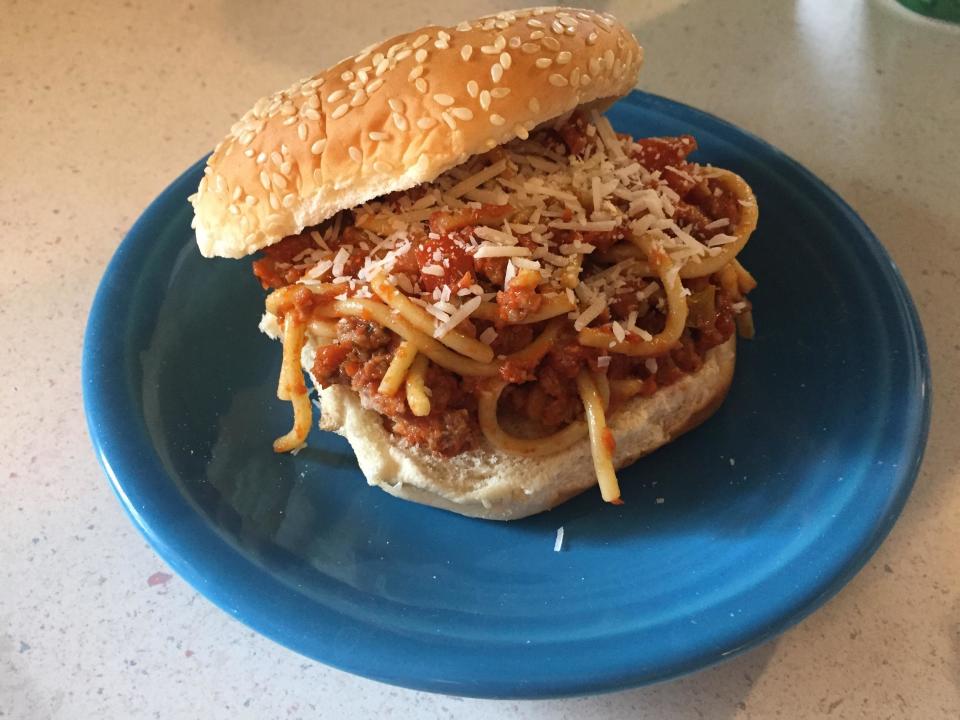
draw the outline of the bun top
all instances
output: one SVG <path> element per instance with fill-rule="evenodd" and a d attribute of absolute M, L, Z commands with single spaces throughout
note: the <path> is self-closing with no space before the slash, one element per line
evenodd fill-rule
<path fill-rule="evenodd" d="M 191 196 L 198 245 L 204 256 L 242 257 L 373 198 L 430 181 L 469 158 L 518 137 L 525 138 L 534 127 L 585 104 L 606 105 L 633 88 L 644 54 L 633 35 L 609 14 L 569 8 L 534 8 L 493 15 L 452 27 L 430 26 L 378 43 L 328 69 L 257 102 L 235 125 L 209 158 L 196 195 Z"/>

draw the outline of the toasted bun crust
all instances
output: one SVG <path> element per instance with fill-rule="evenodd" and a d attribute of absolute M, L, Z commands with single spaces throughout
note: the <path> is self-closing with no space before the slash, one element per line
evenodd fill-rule
<path fill-rule="evenodd" d="M 210 157 L 197 193 L 193 197 L 197 242 L 204 256 L 242 257 L 348 209 L 389 192 L 405 190 L 431 180 L 473 156 L 525 134 L 534 127 L 583 105 L 605 107 L 634 86 L 644 53 L 631 33 L 609 14 L 577 9 L 536 8 L 502 13 L 452 27 L 430 26 L 386 40 L 282 91 L 262 99 L 238 121 Z"/>
<path fill-rule="evenodd" d="M 452 458 L 442 458 L 398 440 L 385 429 L 379 414 L 362 407 L 358 395 L 344 386 L 335 385 L 320 391 L 322 410 L 320 428 L 339 433 L 349 441 L 368 482 L 395 496 L 473 517 L 500 520 L 518 519 L 547 510 L 588 489 L 597 487 L 589 445 L 585 439 L 558 454 L 539 459 L 502 454 L 487 446 Z M 615 466 L 621 468 L 664 445 L 707 419 L 721 405 L 732 380 L 735 363 L 735 336 L 707 353 L 703 368 L 647 398 L 635 398 L 619 409 L 609 421 L 616 441 Z"/>

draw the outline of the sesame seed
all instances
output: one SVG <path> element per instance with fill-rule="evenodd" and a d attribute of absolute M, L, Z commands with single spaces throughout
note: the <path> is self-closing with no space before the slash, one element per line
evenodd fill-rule
<path fill-rule="evenodd" d="M 333 103 L 338 101 L 345 97 L 347 93 L 346 90 L 341 88 L 329 94 L 327 98 L 327 102 Z"/>
<path fill-rule="evenodd" d="M 531 27 L 538 28 L 543 28 L 544 26 L 543 22 L 534 18 L 532 18 L 527 20 L 527 25 Z"/>
<path fill-rule="evenodd" d="M 406 131 L 409 127 L 407 121 L 404 116 L 398 113 L 394 112 L 391 116 L 393 122 L 397 129 L 402 132 Z"/>
<path fill-rule="evenodd" d="M 489 18 L 484 21 L 481 27 L 483 30 L 488 31 L 494 28 L 496 22 L 493 18 Z"/>
<path fill-rule="evenodd" d="M 459 120 L 466 121 L 472 120 L 474 116 L 472 111 L 465 107 L 455 107 L 450 111 L 453 116 L 454 117 Z"/>
<path fill-rule="evenodd" d="M 387 162 L 382 160 L 378 160 L 374 162 L 374 169 L 378 172 L 383 173 L 387 173 L 392 170 L 392 166 Z"/>
<path fill-rule="evenodd" d="M 321 104 L 321 100 L 319 95 L 315 94 L 309 96 L 307 101 L 307 105 L 315 109 L 319 109 Z"/>
<path fill-rule="evenodd" d="M 358 163 L 362 163 L 362 154 L 360 150 L 355 146 L 349 146 L 348 151 L 349 156 L 354 162 Z"/>
<path fill-rule="evenodd" d="M 381 52 L 378 52 L 371 57 L 371 61 L 374 67 L 385 59 L 385 55 Z"/>
<path fill-rule="evenodd" d="M 301 115 L 305 118 L 312 120 L 319 120 L 320 116 L 319 112 L 313 108 L 307 107 L 301 109 Z"/>
<path fill-rule="evenodd" d="M 536 30 L 530 34 L 529 39 L 532 41 L 538 41 L 544 38 L 545 33 L 541 30 Z"/>
<path fill-rule="evenodd" d="M 347 70 L 341 74 L 341 78 L 344 82 L 348 82 L 354 78 L 354 74 L 351 70 Z"/>
<path fill-rule="evenodd" d="M 397 112 L 403 112 L 404 108 L 403 102 L 396 98 L 391 98 L 388 100 L 388 104 L 392 111 Z"/>
<path fill-rule="evenodd" d="M 433 118 L 427 117 L 422 117 L 417 121 L 417 125 L 419 129 L 425 130 L 435 126 L 437 121 Z"/>
<path fill-rule="evenodd" d="M 324 137 L 323 139 L 318 140 L 312 144 L 310 149 L 312 154 L 316 155 L 320 155 L 323 151 L 326 145 L 327 141 Z"/>
<path fill-rule="evenodd" d="M 451 37 L 445 30 L 441 30 L 437 32 L 438 39 L 448 43 Z"/>
<path fill-rule="evenodd" d="M 511 55 L 507 52 L 502 52 L 499 57 L 500 63 L 505 70 L 509 69 L 512 63 L 512 59 Z"/>
<path fill-rule="evenodd" d="M 522 41 L 519 36 L 514 36 L 509 40 L 508 44 L 510 48 L 515 49 L 520 48 Z"/>
<path fill-rule="evenodd" d="M 368 134 L 369 138 L 373 141 L 377 142 L 384 141 L 389 139 L 389 135 L 383 132 L 373 131 Z"/>
<path fill-rule="evenodd" d="M 535 113 L 540 111 L 540 104 L 538 98 L 534 97 L 531 97 L 528 102 L 528 107 L 531 111 Z"/>
<path fill-rule="evenodd" d="M 491 90 L 491 94 L 493 98 L 497 99 L 501 99 L 505 97 L 510 94 L 511 90 L 507 87 L 496 87 Z"/>
<path fill-rule="evenodd" d="M 281 173 L 285 175 L 289 175 L 292 169 L 292 163 L 287 161 L 280 165 L 280 169 Z"/>
<path fill-rule="evenodd" d="M 534 54 L 540 50 L 540 46 L 535 43 L 529 42 L 527 43 L 523 43 L 520 47 L 523 53 L 528 54 Z"/>
<path fill-rule="evenodd" d="M 396 54 L 395 59 L 398 63 L 404 60 L 412 55 L 413 51 L 410 49 L 403 49 Z"/>
<path fill-rule="evenodd" d="M 424 44 L 429 41 L 430 37 L 426 34 L 422 34 L 416 38 L 412 44 L 413 49 L 420 48 Z"/>
<path fill-rule="evenodd" d="M 279 173 L 271 173 L 271 179 L 273 184 L 282 189 L 286 188 L 288 184 L 286 177 L 285 177 Z"/>
<path fill-rule="evenodd" d="M 563 34 L 565 30 L 564 26 L 558 21 L 554 20 L 551 24 L 552 31 L 556 34 Z"/>
<path fill-rule="evenodd" d="M 253 157 L 255 153 L 254 149 L 252 148 L 248 148 L 244 151 L 244 155 L 247 157 Z"/>
<path fill-rule="evenodd" d="M 257 198 L 252 195 L 246 195 L 244 199 L 245 204 L 249 206 L 254 206 L 257 202 Z"/>
<path fill-rule="evenodd" d="M 494 148 L 498 145 L 497 144 L 495 140 L 491 138 L 489 138 L 485 141 L 485 145 L 488 149 L 492 149 Z"/>
<path fill-rule="evenodd" d="M 535 61 L 535 66 L 540 69 L 545 69 L 551 66 L 553 62 L 552 58 L 543 57 L 539 58 Z"/>
<path fill-rule="evenodd" d="M 297 121 L 297 117 L 295 116 L 290 116 L 285 119 L 282 124 L 285 126 L 289 126 L 293 124 Z"/>
<path fill-rule="evenodd" d="M 446 107 L 454 104 L 454 98 L 449 95 L 445 94 L 433 94 L 433 100 L 442 106 Z"/>
<path fill-rule="evenodd" d="M 271 192 L 269 196 L 269 203 L 272 209 L 276 210 L 280 210 L 280 204 L 279 199 L 275 194 Z"/>
<path fill-rule="evenodd" d="M 260 152 L 256 159 L 256 163 L 258 164 L 262 164 L 266 161 L 267 157 L 267 156 L 264 152 Z"/>
<path fill-rule="evenodd" d="M 581 71 L 579 67 L 575 67 L 572 71 L 570 75 L 570 82 L 571 86 L 575 87 L 579 85 L 581 75 Z"/>
<path fill-rule="evenodd" d="M 489 117 L 490 123 L 496 126 L 500 126 L 504 125 L 506 121 L 501 115 L 497 114 L 491 114 Z"/>
<path fill-rule="evenodd" d="M 480 92 L 479 98 L 479 102 L 481 107 L 484 111 L 488 111 L 491 103 L 491 94 L 488 90 L 484 90 Z"/>
<path fill-rule="evenodd" d="M 485 45 L 481 47 L 481 52 L 485 54 L 499 54 L 499 49 L 492 45 Z"/>
<path fill-rule="evenodd" d="M 602 60 L 600 58 L 594 57 L 589 60 L 589 66 L 590 72 L 596 75 L 600 73 Z"/>
<path fill-rule="evenodd" d="M 470 22 L 464 21 L 456 25 L 456 29 L 461 32 L 467 32 L 471 30 Z"/>
<path fill-rule="evenodd" d="M 441 119 L 452 129 L 456 129 L 456 125 L 452 116 L 446 111 L 441 112 Z"/>
<path fill-rule="evenodd" d="M 530 136 L 527 130 L 522 124 L 516 124 L 513 129 L 514 133 L 521 139 L 525 140 Z"/>
<path fill-rule="evenodd" d="M 591 76 L 584 72 L 581 77 L 580 82 L 581 86 L 586 86 L 590 84 L 591 80 Z"/>
<path fill-rule="evenodd" d="M 252 132 L 246 132 L 240 139 L 241 145 L 249 145 L 253 140 L 256 134 Z"/>
<path fill-rule="evenodd" d="M 597 42 L 598 38 L 598 34 L 595 32 L 591 32 L 586 39 L 587 45 L 593 45 Z"/>
<path fill-rule="evenodd" d="M 446 41 L 442 40 L 438 40 L 434 42 L 434 47 L 438 49 L 448 49 L 449 45 Z"/>
<path fill-rule="evenodd" d="M 589 14 L 589 13 L 582 11 L 578 11 L 576 14 L 578 18 L 582 19 L 583 20 L 590 20 L 591 18 Z"/>
<path fill-rule="evenodd" d="M 335 120 L 340 118 L 344 116 L 349 110 L 349 105 L 345 103 L 346 104 L 339 105 L 331 114 L 331 118 Z"/>
<path fill-rule="evenodd" d="M 495 26 L 499 29 L 505 29 L 509 27 L 509 23 L 505 20 L 500 19 L 502 20 L 498 20 L 495 22 Z"/>
<path fill-rule="evenodd" d="M 382 75 L 389 67 L 390 63 L 389 59 L 384 58 L 381 62 L 376 65 L 375 75 L 378 77 Z"/>
<path fill-rule="evenodd" d="M 463 61 L 469 61 L 472 55 L 473 49 L 471 45 L 467 44 L 462 47 L 460 53 Z"/>
<path fill-rule="evenodd" d="M 569 63 L 572 59 L 572 54 L 568 51 L 561 51 L 557 56 L 556 61 L 558 65 L 564 65 Z"/>
<path fill-rule="evenodd" d="M 368 96 L 376 92 L 383 84 L 385 81 L 381 78 L 376 79 L 367 86 L 366 91 Z"/>
<path fill-rule="evenodd" d="M 491 68 L 491 72 L 490 72 L 493 82 L 498 83 L 501 81 L 503 74 L 503 66 L 499 63 L 495 63 Z"/>
<path fill-rule="evenodd" d="M 415 80 L 415 86 L 418 91 L 422 94 L 426 94 L 428 89 L 427 82 L 423 78 L 419 77 Z"/>
<path fill-rule="evenodd" d="M 236 205 L 232 204 L 231 203 L 228 207 L 229 212 L 233 215 L 237 215 L 239 214 L 239 210 Z"/>
<path fill-rule="evenodd" d="M 369 77 L 366 69 L 361 69 L 357 71 L 357 79 L 360 85 L 365 85 L 368 81 Z"/>
<path fill-rule="evenodd" d="M 479 88 L 478 83 L 474 80 L 469 80 L 466 86 L 467 91 L 470 97 L 476 98 L 479 92 Z"/>
<path fill-rule="evenodd" d="M 568 28 L 576 28 L 578 24 L 576 20 L 570 16 L 566 14 L 561 15 L 559 13 L 557 16 L 560 23 L 564 26 Z"/>
<path fill-rule="evenodd" d="M 283 158 L 281 154 L 275 151 L 273 151 L 270 156 L 271 160 L 274 164 L 279 167 L 283 162 Z"/>
<path fill-rule="evenodd" d="M 350 102 L 351 107 L 356 107 L 361 105 L 365 103 L 367 99 L 367 96 L 363 89 L 359 89 L 354 95 Z"/>
<path fill-rule="evenodd" d="M 566 77 L 557 73 L 554 73 L 549 76 L 549 81 L 553 86 L 558 87 L 564 87 L 568 85 L 568 81 Z"/>
<path fill-rule="evenodd" d="M 572 27 L 566 27 L 565 31 L 567 35 L 574 35 L 576 32 L 576 28 L 571 26 Z"/>
<path fill-rule="evenodd" d="M 424 65 L 417 65 L 412 69 L 408 75 L 408 81 L 413 81 L 420 77 L 424 71 Z"/>
<path fill-rule="evenodd" d="M 230 198 L 234 201 L 239 200 L 243 193 L 241 186 L 236 186 Z"/>
<path fill-rule="evenodd" d="M 421 48 L 416 52 L 414 57 L 416 62 L 422 64 L 427 59 L 428 53 L 426 49 Z"/>
<path fill-rule="evenodd" d="M 284 208 L 288 208 L 292 207 L 296 199 L 295 193 L 289 193 L 283 197 L 282 203 L 281 203 Z"/>
<path fill-rule="evenodd" d="M 608 48 L 605 52 L 603 57 L 606 64 L 607 64 L 608 68 L 612 69 L 614 65 L 614 54 L 612 50 Z"/>
<path fill-rule="evenodd" d="M 560 49 L 560 44 L 555 38 L 547 36 L 542 39 L 542 43 L 547 49 L 555 52 Z"/>

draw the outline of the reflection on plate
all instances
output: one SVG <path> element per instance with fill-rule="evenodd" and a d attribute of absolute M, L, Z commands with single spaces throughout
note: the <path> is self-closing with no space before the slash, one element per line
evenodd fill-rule
<path fill-rule="evenodd" d="M 280 348 L 256 331 L 263 296 L 246 262 L 201 259 L 194 245 L 187 196 L 197 187 L 203 163 L 196 164 L 163 193 L 135 225 L 107 270 L 90 316 L 84 351 L 84 392 L 91 435 L 111 483 L 133 520 L 163 557 L 203 594 L 251 627 L 303 654 L 354 673 L 413 688 L 475 696 L 542 697 L 616 689 L 663 679 L 708 665 L 778 633 L 824 602 L 862 566 L 889 530 L 907 497 L 921 457 L 929 416 L 929 375 L 922 333 L 908 294 L 889 258 L 858 217 L 823 184 L 773 147 L 711 116 L 655 96 L 635 92 L 610 112 L 616 126 L 635 135 L 692 133 L 702 146 L 695 158 L 735 170 L 752 184 L 761 205 L 760 227 L 743 256 L 761 283 L 754 296 L 759 337 L 740 344 L 735 381 L 725 405 L 707 424 L 620 473 L 626 505 L 610 508 L 592 491 L 544 515 L 508 524 L 472 520 L 400 501 L 366 485 L 344 440 L 315 430 L 297 457 L 273 455 L 270 441 L 289 427 L 289 408 L 274 396 Z M 552 552 L 557 527 L 565 527 L 565 550 Z"/>

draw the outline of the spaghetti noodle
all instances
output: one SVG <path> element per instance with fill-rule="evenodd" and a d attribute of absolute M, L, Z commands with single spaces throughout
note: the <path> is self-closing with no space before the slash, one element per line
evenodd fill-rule
<path fill-rule="evenodd" d="M 753 336 L 753 319 L 747 295 L 757 283 L 737 259 L 757 225 L 757 205 L 749 186 L 735 174 L 686 161 L 696 145 L 692 138 L 632 139 L 616 135 L 603 117 L 573 116 L 477 158 L 414 190 L 371 202 L 269 248 L 254 269 L 266 287 L 274 288 L 265 304 L 282 329 L 284 355 L 277 395 L 294 403 L 294 427 L 273 445 L 279 453 L 301 446 L 309 430 L 311 410 L 300 367 L 302 349 L 308 341 L 317 349 L 312 373 L 321 386 L 344 382 L 360 393 L 402 439 L 454 455 L 485 443 L 499 451 L 531 458 L 560 453 L 587 438 L 603 500 L 621 502 L 614 467 L 615 437 L 608 422 L 630 398 L 649 395 L 701 366 L 704 354 L 739 328 L 742 336 Z M 505 412 L 524 432 L 507 432 L 499 418 Z"/>

